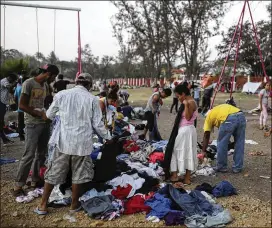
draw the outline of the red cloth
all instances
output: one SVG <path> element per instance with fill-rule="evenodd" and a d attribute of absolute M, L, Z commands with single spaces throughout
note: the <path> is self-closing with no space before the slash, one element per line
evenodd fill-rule
<path fill-rule="evenodd" d="M 118 199 L 122 199 L 121 200 L 126 198 L 129 194 L 132 188 L 132 186 L 128 184 L 128 186 L 126 187 L 122 187 L 118 186 L 116 190 L 112 190 L 111 194 L 116 198 Z"/>
<path fill-rule="evenodd" d="M 164 161 L 164 153 L 162 152 L 153 152 L 153 153 L 149 155 L 149 162 L 154 163 L 158 162 L 156 161 L 162 161 L 160 162 Z"/>
<path fill-rule="evenodd" d="M 123 147 L 126 152 L 135 152 L 139 150 L 140 150 L 140 148 L 136 143 L 135 141 L 131 140 L 127 140 L 124 145 Z"/>
<path fill-rule="evenodd" d="M 43 166 L 45 167 L 41 167 L 39 171 L 39 175 L 41 179 L 44 179 L 44 175 L 46 170 L 47 170 L 47 167 Z M 29 175 L 30 176 L 32 176 L 32 170 L 30 170 Z"/>
<path fill-rule="evenodd" d="M 151 209 L 151 207 L 144 205 L 145 200 L 143 196 L 139 195 L 136 195 L 131 198 L 125 203 L 125 209 L 124 214 L 132 214 L 145 211 L 147 213 L 149 213 Z"/>

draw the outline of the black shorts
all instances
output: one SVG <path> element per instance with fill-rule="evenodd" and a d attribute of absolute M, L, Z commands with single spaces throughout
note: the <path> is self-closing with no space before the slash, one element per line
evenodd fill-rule
<path fill-rule="evenodd" d="M 154 125 L 154 114 L 150 111 L 149 111 L 145 112 L 145 114 L 144 119 L 147 120 L 147 125 L 145 126 L 146 130 L 147 128 L 150 132 L 153 131 Z"/>

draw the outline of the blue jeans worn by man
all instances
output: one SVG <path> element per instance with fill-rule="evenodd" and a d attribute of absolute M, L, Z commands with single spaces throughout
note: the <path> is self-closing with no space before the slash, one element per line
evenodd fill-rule
<path fill-rule="evenodd" d="M 232 168 L 234 173 L 235 172 L 239 172 L 241 171 L 243 167 L 244 155 L 245 137 L 246 121 L 245 116 L 243 112 L 240 112 L 229 115 L 225 122 L 224 122 L 220 125 L 218 138 L 217 143 L 218 141 L 217 156 L 217 169 L 222 170 L 227 169 L 228 149 L 228 144 L 231 136 L 235 137 L 234 138 L 235 144 L 235 148 L 233 158 L 234 162 Z"/>

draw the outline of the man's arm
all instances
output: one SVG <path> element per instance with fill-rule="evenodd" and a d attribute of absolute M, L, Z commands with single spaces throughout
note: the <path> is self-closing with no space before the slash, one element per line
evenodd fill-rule
<path fill-rule="evenodd" d="M 206 154 L 206 150 L 208 146 L 210 137 L 210 131 L 205 131 L 204 134 L 203 139 L 203 143 L 202 152 L 205 156 Z"/>
<path fill-rule="evenodd" d="M 102 120 L 102 114 L 101 109 L 99 104 L 99 100 L 96 98 L 95 97 L 93 101 L 92 112 L 92 126 L 96 132 L 100 136 L 104 139 L 108 140 L 112 138 L 108 135 L 108 131 L 106 129 Z"/>
<path fill-rule="evenodd" d="M 45 120 L 48 119 L 53 120 L 56 115 L 56 114 L 59 110 L 59 101 L 60 99 L 59 92 L 54 98 L 52 103 L 48 109 L 46 113 L 46 115 L 43 115 L 43 119 Z"/>
<path fill-rule="evenodd" d="M 22 93 L 20 98 L 19 105 L 19 109 L 35 117 L 42 117 L 42 112 L 40 111 L 34 110 L 34 108 L 29 106 L 29 96 L 27 94 L 23 93 Z"/>
<path fill-rule="evenodd" d="M 263 93 L 260 93 L 259 98 L 260 111 L 262 111 L 262 103 Z"/>
<path fill-rule="evenodd" d="M 156 111 L 154 107 L 155 105 L 158 101 L 159 100 L 159 96 L 158 95 L 154 95 L 152 101 L 152 111 L 153 115 L 157 110 Z"/>

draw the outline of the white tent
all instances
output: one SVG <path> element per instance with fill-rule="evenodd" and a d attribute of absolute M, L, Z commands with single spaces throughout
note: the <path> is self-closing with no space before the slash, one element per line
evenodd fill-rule
<path fill-rule="evenodd" d="M 242 92 L 251 93 L 253 93 L 254 94 L 258 89 L 262 83 L 260 82 L 248 82 L 244 84 Z"/>

